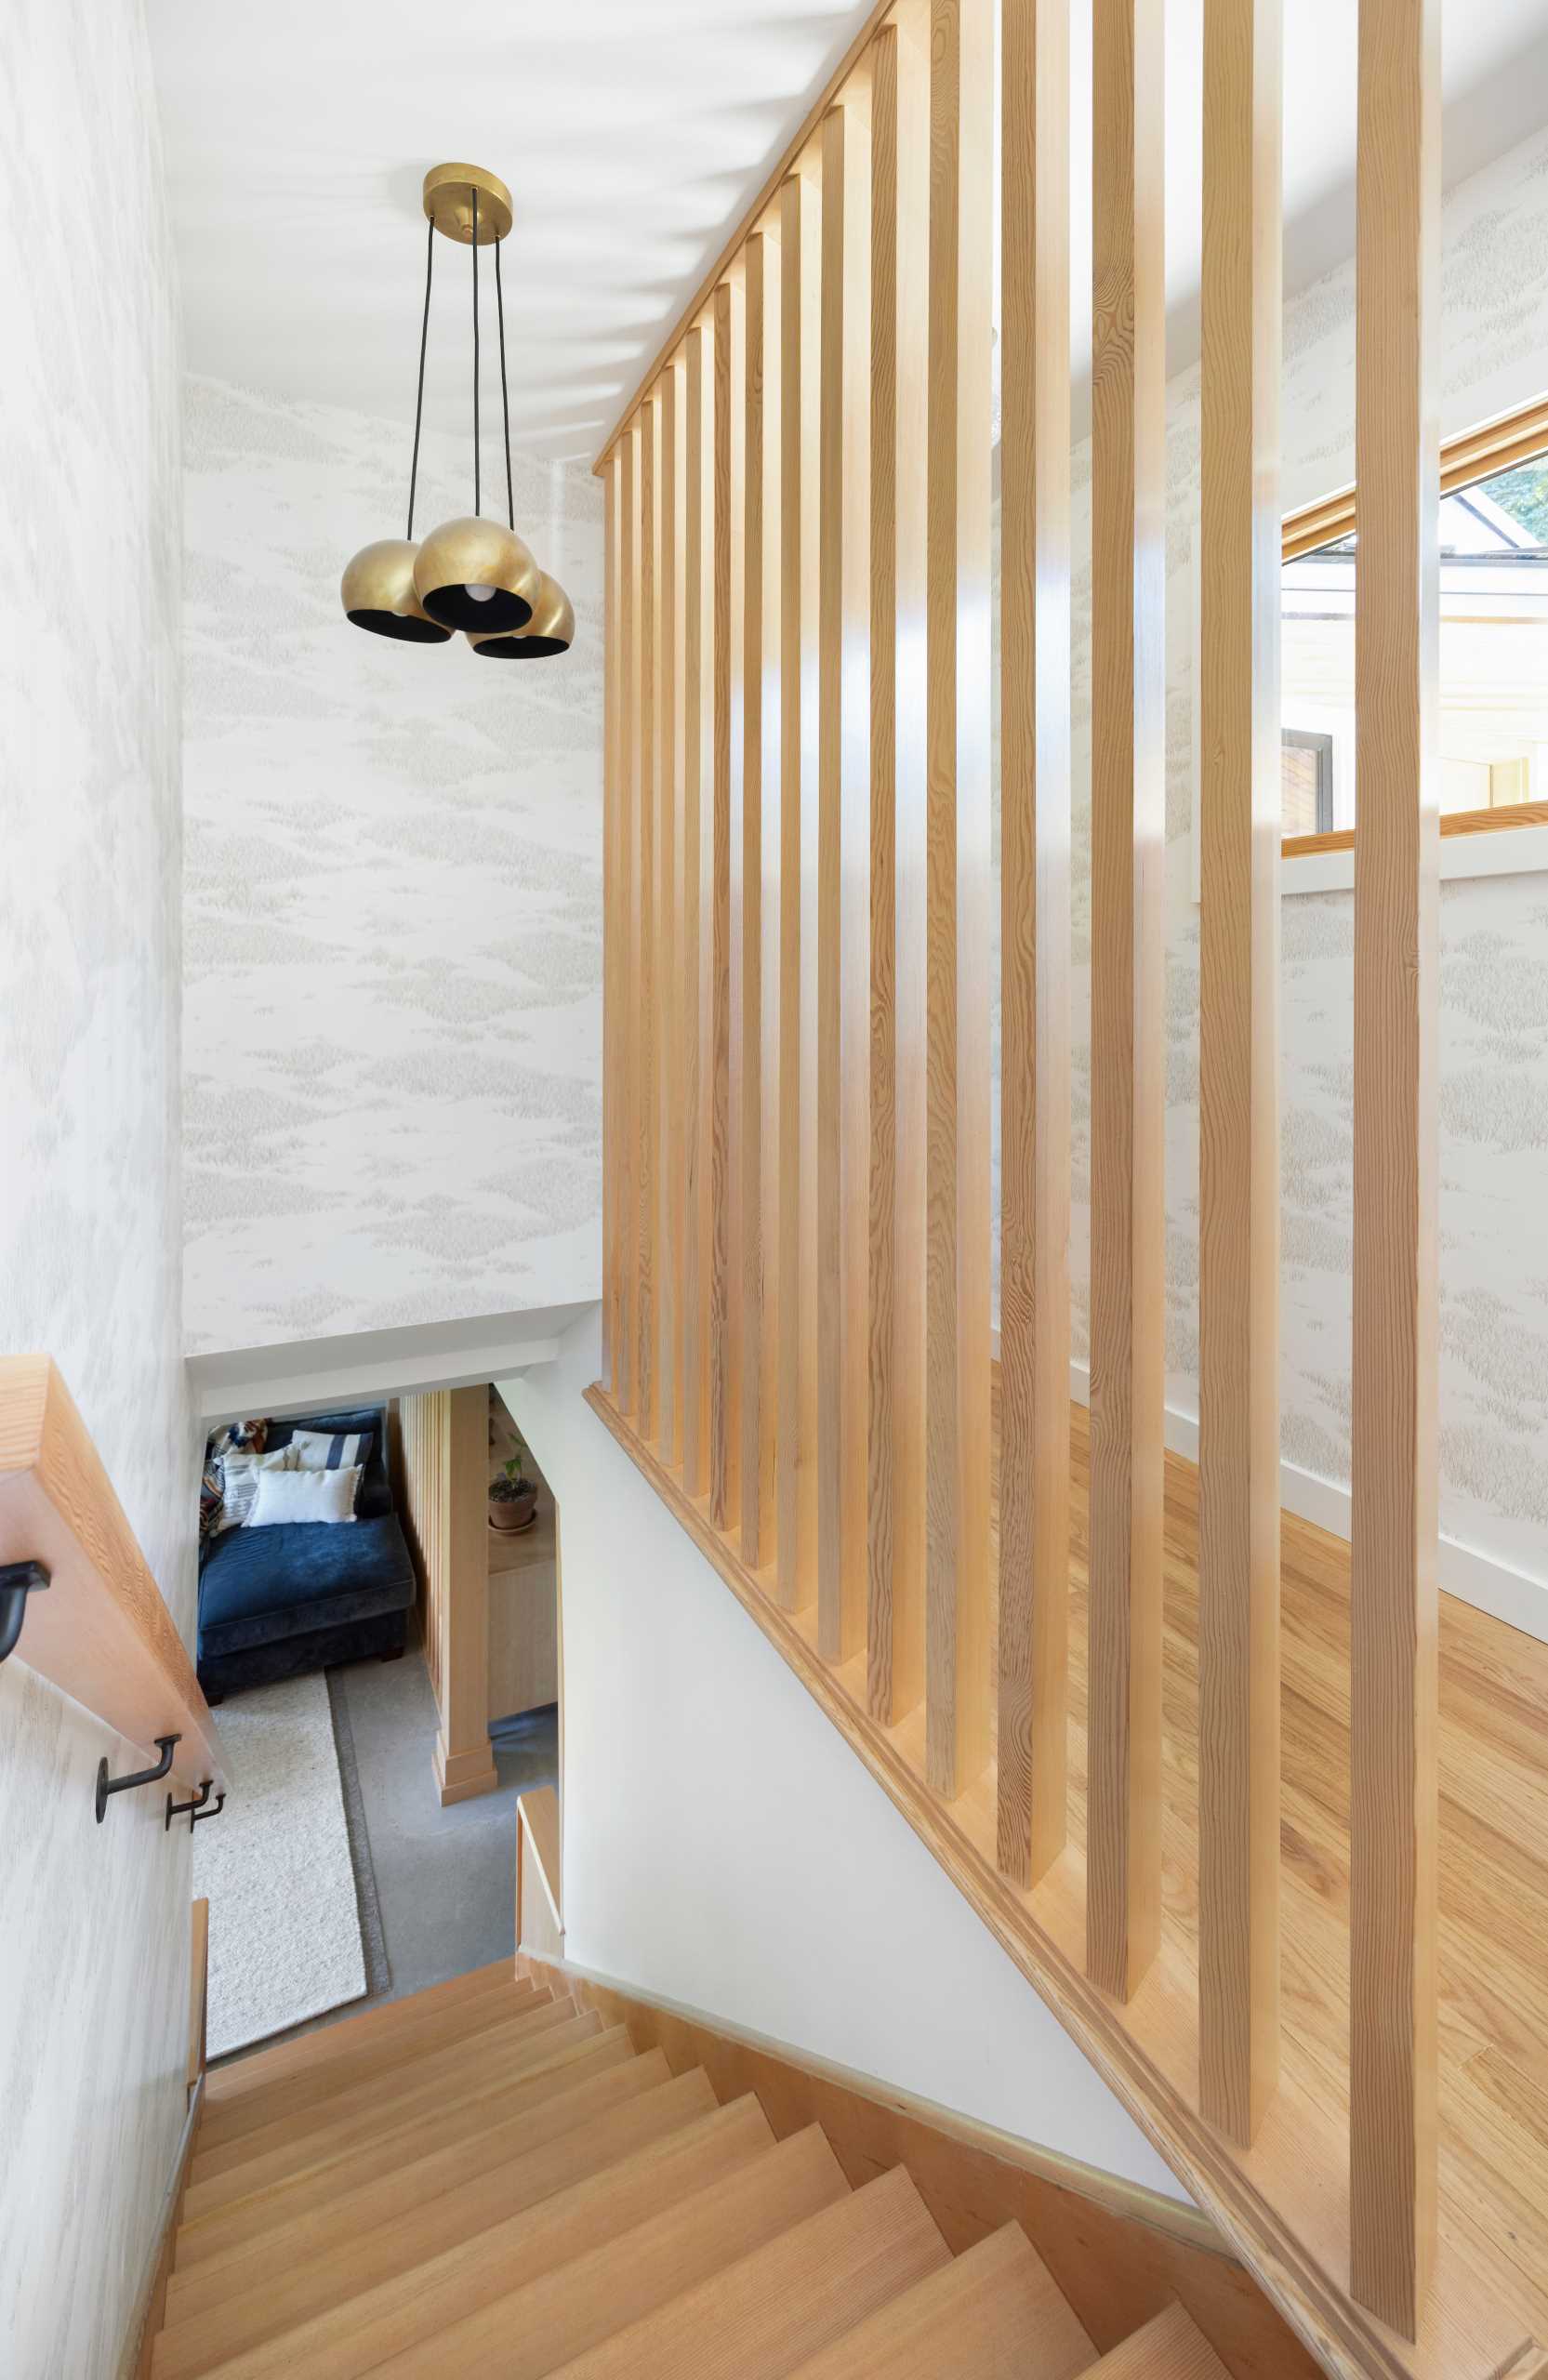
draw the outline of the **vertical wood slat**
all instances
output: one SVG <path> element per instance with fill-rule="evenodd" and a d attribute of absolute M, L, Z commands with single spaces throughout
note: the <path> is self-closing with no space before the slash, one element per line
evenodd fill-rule
<path fill-rule="evenodd" d="M 620 548 L 618 509 L 619 465 L 616 454 L 609 460 L 603 478 L 604 543 L 604 797 L 603 855 L 603 1246 L 602 1368 L 610 1392 L 616 1397 L 620 1387 L 617 1368 L 619 1265 L 617 1086 L 622 1064 L 620 1038 L 623 1007 L 617 966 L 620 884 L 618 866 L 620 734 Z"/>
<path fill-rule="evenodd" d="M 922 622 L 924 604 L 925 493 L 920 460 L 927 447 L 928 0 L 907 0 L 872 45 L 870 464 L 871 591 L 869 1416 L 867 1541 L 867 1695 L 872 1715 L 894 1725 L 918 1705 L 924 1692 L 925 1349 L 924 1344 L 924 747 Z"/>
<path fill-rule="evenodd" d="M 680 1438 L 681 1393 L 677 1363 L 681 1216 L 679 1043 L 676 994 L 680 968 L 678 852 L 682 720 L 680 707 L 681 588 L 678 375 L 668 364 L 656 390 L 657 456 L 655 586 L 656 728 L 657 734 L 655 870 L 657 1045 L 655 1133 L 657 1165 L 655 1413 L 658 1450 L 668 1464 L 676 1461 Z"/>
<path fill-rule="evenodd" d="M 681 1130 L 683 1140 L 684 1261 L 681 1370 L 683 1389 L 682 1468 L 684 1490 L 695 1498 L 707 1492 L 708 1475 L 708 1355 L 709 1138 L 707 1127 L 710 1067 L 707 1025 L 709 980 L 706 945 L 710 921 L 705 897 L 706 724 L 710 672 L 705 666 L 706 644 L 713 630 L 706 607 L 706 483 L 712 436 L 705 435 L 706 339 L 697 324 L 687 335 L 684 350 L 684 598 L 683 645 L 684 762 L 682 829 L 683 878 L 681 995 Z"/>
<path fill-rule="evenodd" d="M 1280 0 L 1206 0 L 1204 21 L 1200 734 L 1201 772 L 1199 1567 L 1200 2098 L 1203 2114 L 1238 2142 L 1250 2143 L 1277 2083 L 1278 2068 L 1280 1762 L 1278 1335 L 1279 665 L 1280 541 L 1278 507 L 1282 32 Z"/>
<path fill-rule="evenodd" d="M 1025 1886 L 1045 1873 L 1065 1843 L 1069 1577 L 1070 876 L 1069 0 L 1002 0 L 1001 720 L 1001 1200 L 999 1593 L 997 1857 L 1003 1871 Z"/>
<path fill-rule="evenodd" d="M 1354 1331 L 1352 1386 L 1351 2160 L 1352 2284 L 1356 2296 L 1407 2337 L 1415 2337 L 1436 2229 L 1438 660 L 1439 0 L 1360 0 L 1356 164 L 1356 484 L 1360 517 L 1356 598 L 1356 870 L 1355 893 Z"/>
<path fill-rule="evenodd" d="M 777 1219 L 766 1197 L 764 1042 L 764 912 L 776 916 L 777 887 L 764 883 L 765 402 L 766 243 L 762 232 L 754 232 L 745 244 L 743 368 L 741 390 L 743 536 L 741 838 L 742 841 L 741 961 L 740 1300 L 740 1553 L 748 1568 L 759 1569 L 772 1557 L 775 1523 L 773 1501 L 775 1343 L 772 1330 L 766 1330 L 765 1245 L 772 1276 L 777 1253 Z"/>
<path fill-rule="evenodd" d="M 710 968 L 710 1220 L 708 1321 L 709 1349 L 708 1420 L 710 1517 L 717 1528 L 729 1528 L 735 1505 L 739 1449 L 734 1355 L 732 1091 L 732 971 L 733 573 L 733 404 L 734 385 L 731 285 L 721 282 L 712 300 L 713 442 L 712 564 L 712 758 Z"/>
<path fill-rule="evenodd" d="M 1161 0 L 1093 0 L 1093 250 L 1092 708 L 1092 712 L 1091 1454 L 1088 1871 L 1088 1965 L 1094 1980 L 1122 1999 L 1131 1996 L 1156 1953 L 1160 1920 L 1161 1547 L 1164 1383 L 1164 306 Z"/>
<path fill-rule="evenodd" d="M 926 1294 L 929 1407 L 926 1538 L 926 1772 L 934 1792 L 954 1799 L 982 1769 L 989 1750 L 988 1516 L 990 1480 L 989 1196 L 990 601 L 989 586 L 993 89 L 993 25 L 990 0 L 933 0 L 931 18 L 927 631 L 928 1064 Z"/>
<path fill-rule="evenodd" d="M 640 926 L 637 819 L 639 779 L 640 724 L 637 622 L 640 578 L 639 429 L 632 425 L 620 441 L 620 674 L 619 857 L 621 1014 L 619 1042 L 621 1071 L 617 1095 L 620 1301 L 617 1361 L 621 1409 L 628 1416 L 637 1410 L 638 1265 L 639 1210 L 637 1184 L 639 1145 L 636 1120 L 638 1088 Z"/>
<path fill-rule="evenodd" d="M 818 1473 L 817 1589 L 819 1649 L 827 1659 L 843 1659 L 863 1648 L 867 1622 L 866 1532 L 868 1421 L 867 1382 L 867 1291 L 869 1184 L 868 979 L 869 699 L 867 654 L 870 558 L 868 512 L 869 194 L 866 89 L 857 76 L 822 122 L 822 238 L 819 589 L 817 983 Z"/>
<path fill-rule="evenodd" d="M 810 853 L 814 844 L 815 792 L 818 437 L 820 337 L 820 194 L 814 181 L 797 172 L 787 177 L 780 191 L 780 715 L 779 1331 L 776 1447 L 776 1595 L 784 1608 L 797 1610 L 814 1593 L 816 1526 L 816 1383 L 814 909 Z"/>
<path fill-rule="evenodd" d="M 639 958 L 635 994 L 637 1007 L 636 1090 L 638 1228 L 636 1363 L 638 1423 L 642 1436 L 655 1436 L 656 1402 L 655 1332 L 658 1201 L 655 1091 L 658 1022 L 655 996 L 657 919 L 655 862 L 658 751 L 656 737 L 656 558 L 658 548 L 656 500 L 659 408 L 654 398 L 642 405 L 640 425 L 639 565 L 637 622 L 639 690 L 637 788 Z"/>

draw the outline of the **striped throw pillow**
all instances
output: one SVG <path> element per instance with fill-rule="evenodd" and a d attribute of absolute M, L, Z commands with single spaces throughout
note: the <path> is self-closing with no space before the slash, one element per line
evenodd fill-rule
<path fill-rule="evenodd" d="M 296 1468 L 306 1471 L 351 1469 L 363 1467 L 367 1460 L 373 1444 L 374 1433 L 367 1432 L 356 1435 L 336 1434 L 298 1429 L 292 1433 L 290 1444 L 296 1454 Z"/>

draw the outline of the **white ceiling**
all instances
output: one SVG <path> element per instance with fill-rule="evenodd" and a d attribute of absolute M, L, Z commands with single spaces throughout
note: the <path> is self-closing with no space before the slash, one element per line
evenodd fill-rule
<path fill-rule="evenodd" d="M 863 0 L 271 0 L 241 11 L 198 0 L 149 0 L 191 368 L 285 396 L 412 417 L 425 244 L 419 188 L 426 166 L 449 157 L 484 164 L 512 186 L 517 223 L 505 251 L 514 437 L 536 456 L 589 458 L 655 347 L 868 13 Z M 1286 0 L 1286 284 L 1300 286 L 1352 250 L 1356 0 Z M 1548 0 L 1443 0 L 1447 180 L 1460 179 L 1548 120 Z M 1168 272 L 1174 364 L 1197 347 L 1200 0 L 1168 0 Z M 470 256 L 438 240 L 427 417 L 454 427 L 466 410 L 470 333 Z M 1077 354 L 1089 271 L 1090 0 L 1073 0 L 1077 139 L 1075 143 Z"/>

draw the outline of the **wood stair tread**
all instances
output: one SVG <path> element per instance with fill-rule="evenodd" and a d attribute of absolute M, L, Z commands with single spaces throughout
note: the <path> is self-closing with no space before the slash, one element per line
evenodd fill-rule
<path fill-rule="evenodd" d="M 1079 2380 L 1095 2359 L 1097 2350 L 1020 2226 L 1012 2222 L 883 2305 L 820 2354 L 799 2366 L 792 2380 Z"/>
<path fill-rule="evenodd" d="M 566 2380 L 782 2380 L 880 2307 L 947 2262 L 949 2254 L 907 2171 L 898 2166 L 710 2277 L 560 2368 Z"/>
<path fill-rule="evenodd" d="M 368 2130 L 359 2138 L 322 2145 L 312 2162 L 295 2169 L 280 2161 L 271 2172 L 246 2172 L 247 2189 L 201 2209 L 185 2198 L 183 2218 L 175 2244 L 175 2270 L 245 2246 L 266 2229 L 333 2202 L 334 2196 L 392 2169 L 399 2160 L 456 2148 L 520 2119 L 534 2142 L 581 2120 L 597 2103 L 595 2089 L 635 2062 L 627 2029 L 617 2025 L 537 2072 L 518 2077 L 485 2095 L 445 2107 L 421 2109 L 383 2134 Z"/>
<path fill-rule="evenodd" d="M 1224 2367 L 1184 2308 L 1175 2302 L 1088 2368 L 1084 2380 L 1230 2380 Z"/>
<path fill-rule="evenodd" d="M 344 2075 L 337 2088 L 329 2088 L 326 2076 L 303 2077 L 276 2087 L 284 2094 L 279 2111 L 271 2115 L 260 2104 L 256 2125 L 205 2141 L 202 2125 L 192 2171 L 196 2180 L 206 2181 L 284 2139 L 295 2139 L 363 2108 L 387 2105 L 419 2092 L 532 2053 L 533 2046 L 576 2019 L 579 2013 L 570 2000 L 552 1999 L 466 2039 L 427 2047 L 378 2072 Z M 245 2110 L 232 2109 L 228 2121 L 238 2123 Z"/>
<path fill-rule="evenodd" d="M 711 2255 L 721 2239 L 758 2235 L 759 2221 L 794 2219 L 843 2181 L 821 2136 L 790 2157 L 774 2144 L 767 2122 L 751 2095 L 710 2112 L 650 2148 L 464 2243 L 273 2337 L 254 2349 L 203 2368 L 221 2380 L 346 2380 L 379 2369 L 415 2369 L 442 2374 L 494 2368 L 506 2374 L 545 2370 L 570 2351 L 566 2341 L 608 2316 L 610 2276 L 640 2268 L 645 2287 L 660 2290 L 674 2268 L 669 2241 L 681 2232 L 682 2255 Z M 491 2366 L 469 2360 L 465 2338 L 483 2315 L 490 2315 Z M 783 2192 L 748 2187 L 773 2158 L 782 2160 Z M 547 2362 L 530 2360 L 551 2331 L 560 2342 Z"/>
<path fill-rule="evenodd" d="M 523 2000 L 541 1988 L 517 1977 L 509 1960 L 398 1999 L 379 2001 L 288 2040 L 245 2050 L 207 2070 L 205 2081 L 205 2110 L 241 2096 L 273 2079 L 283 2079 L 332 2057 L 346 2036 L 351 2046 L 399 2033 L 431 2017 L 513 1995 Z"/>
<path fill-rule="evenodd" d="M 412 2116 L 472 2101 L 483 2107 L 498 2086 L 582 2054 L 603 2031 L 600 2017 L 576 2016 L 524 2045 L 487 2057 L 464 2056 L 460 2061 L 417 2081 L 412 2091 L 367 2092 L 362 2102 L 333 2102 L 315 2122 L 305 2117 L 289 2119 L 214 2153 L 218 2165 L 211 2172 L 195 2158 L 185 2200 L 189 2215 L 197 2215 L 216 2205 L 230 2203 L 284 2175 L 333 2158 L 363 2142 L 390 2133 Z"/>
<path fill-rule="evenodd" d="M 550 2145 L 464 2177 L 440 2195 L 415 2199 L 390 2219 L 377 2218 L 343 2235 L 326 2214 L 297 2224 L 283 2254 L 271 2240 L 255 2261 L 209 2273 L 197 2267 L 180 2295 L 168 2291 L 165 2329 L 152 2363 L 155 2380 L 179 2380 L 222 2356 L 229 2357 L 470 2241 L 713 2113 L 718 2103 L 703 2069 L 695 2069 L 560 2136 Z"/>
<path fill-rule="evenodd" d="M 392 2380 L 442 2380 L 449 2372 L 470 2380 L 536 2380 L 638 2321 L 824 2208 L 846 2201 L 849 2188 L 820 2127 L 814 2125 L 766 2149 L 742 2170 L 676 2206 L 653 2211 L 634 2228 L 435 2333 L 421 2327 L 417 2341 L 377 2366 L 347 2366 L 351 2380 L 357 2370 L 378 2370 Z M 298 2367 L 298 2380 L 321 2380 L 309 2364 Z M 345 2380 L 330 2365 L 326 2380 Z"/>
<path fill-rule="evenodd" d="M 658 2048 L 603 2072 L 536 2109 L 418 2155 L 392 2161 L 383 2171 L 374 2155 L 371 2170 L 347 2187 L 335 2186 L 324 2202 L 281 2217 L 209 2255 L 177 2265 L 168 2281 L 165 2318 L 169 2325 L 265 2281 L 271 2270 L 284 2270 L 321 2253 L 342 2251 L 357 2236 L 517 2165 L 547 2158 L 549 2171 L 573 2178 L 569 2165 L 612 2123 L 673 2082 L 664 2055 Z M 611 2136 L 628 2137 L 627 2125 Z"/>
<path fill-rule="evenodd" d="M 375 2078 L 405 2077 L 425 2058 L 450 2052 L 467 2042 L 489 2040 L 558 2004 L 552 1993 L 545 1990 L 527 1994 L 488 1992 L 430 2014 L 388 2034 L 340 2046 L 333 2055 L 297 2072 L 272 2078 L 240 2095 L 207 2107 L 200 2125 L 200 2148 L 208 2150 L 263 2127 L 265 2123 L 336 2097 L 354 2084 Z"/>

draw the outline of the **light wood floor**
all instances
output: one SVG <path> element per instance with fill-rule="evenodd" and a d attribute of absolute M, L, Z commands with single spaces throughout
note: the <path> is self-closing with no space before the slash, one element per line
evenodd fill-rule
<path fill-rule="evenodd" d="M 1441 2184 L 1448 2212 L 1519 2280 L 1538 2338 L 1548 2339 L 1548 1647 L 1447 1595 L 1441 1614 Z M 1328 2095 L 1344 2102 L 1348 2021 L 1349 1556 L 1344 1541 L 1287 1514 L 1283 1523 L 1283 2016 L 1287 2033 L 1320 2073 Z M 1166 1505 L 1164 1923 L 1170 1949 L 1197 1963 L 1197 1472 L 1189 1462 L 1168 1457 Z M 1070 1832 L 1084 1844 L 1087 1415 L 1073 1408 Z"/>

